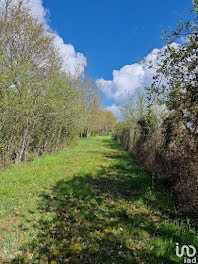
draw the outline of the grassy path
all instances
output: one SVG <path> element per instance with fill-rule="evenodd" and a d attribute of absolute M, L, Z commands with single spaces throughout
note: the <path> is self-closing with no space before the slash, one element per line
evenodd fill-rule
<path fill-rule="evenodd" d="M 30 163 L 26 163 L 15 166 L 6 172 L 0 172 L 0 263 L 52 263 L 88 263 L 129 264 L 143 263 L 160 264 L 183 263 L 183 260 L 175 256 L 175 243 L 179 241 L 180 245 L 191 244 L 198 247 L 198 240 L 195 232 L 188 225 L 178 221 L 174 208 L 174 203 L 161 186 L 155 184 L 111 137 L 97 137 L 82 140 L 76 145 L 55 155 L 43 157 Z"/>

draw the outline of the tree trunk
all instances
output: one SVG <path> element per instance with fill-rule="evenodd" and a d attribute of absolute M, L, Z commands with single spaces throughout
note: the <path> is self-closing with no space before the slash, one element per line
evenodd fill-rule
<path fill-rule="evenodd" d="M 17 158 L 16 161 L 17 164 L 21 162 L 24 154 L 25 148 L 26 150 L 26 145 L 28 136 L 29 128 L 29 120 L 27 120 L 27 125 L 25 129 L 22 141 L 22 144 L 20 153 L 19 153 Z"/>

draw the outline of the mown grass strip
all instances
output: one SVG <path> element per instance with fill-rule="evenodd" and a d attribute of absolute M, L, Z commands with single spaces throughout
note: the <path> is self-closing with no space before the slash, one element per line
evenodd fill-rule
<path fill-rule="evenodd" d="M 173 200 L 164 190 L 160 184 L 153 184 L 152 179 L 146 174 L 142 170 L 111 137 L 98 137 L 81 140 L 78 145 L 51 156 L 47 156 L 30 163 L 25 163 L 20 165 L 0 174 L 2 184 L 0 188 L 1 206 L 1 227 L 0 231 L 1 241 L 1 262 L 9 261 L 13 263 L 119 263 L 150 263 L 154 264 L 167 263 L 183 263 L 182 259 L 178 258 L 175 253 L 175 243 L 198 246 L 197 232 L 183 222 L 178 220 Z"/>

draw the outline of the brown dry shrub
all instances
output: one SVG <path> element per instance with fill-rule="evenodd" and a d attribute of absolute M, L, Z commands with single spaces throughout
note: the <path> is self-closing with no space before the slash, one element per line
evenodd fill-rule
<path fill-rule="evenodd" d="M 175 123 L 172 128 L 170 133 L 168 132 L 166 127 L 156 130 L 151 136 L 145 140 L 139 135 L 128 129 L 115 131 L 116 137 L 118 141 L 136 160 L 142 164 L 144 169 L 151 174 L 155 174 L 157 178 L 163 182 L 170 192 L 176 196 L 178 203 L 178 210 L 187 215 L 198 215 L 198 137 L 196 134 L 192 134 L 183 129 L 181 124 Z"/>

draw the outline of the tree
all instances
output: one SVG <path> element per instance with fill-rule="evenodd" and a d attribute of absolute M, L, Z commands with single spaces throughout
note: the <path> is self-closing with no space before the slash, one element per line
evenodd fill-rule
<path fill-rule="evenodd" d="M 99 121 L 98 126 L 99 134 L 101 135 L 105 133 L 110 134 L 108 133 L 112 132 L 117 121 L 117 119 L 113 113 L 111 111 L 107 110 L 101 110 L 99 116 Z"/>
<path fill-rule="evenodd" d="M 54 42 L 54 36 L 50 33 L 46 31 L 44 25 L 32 16 L 25 1 L 21 0 L 16 1 L 10 0 L 3 0 L 0 5 L 0 92 L 0 151 L 1 163 L 3 167 L 7 166 L 10 162 L 19 162 L 25 159 L 29 159 L 33 155 L 38 155 L 58 149 L 69 143 L 78 132 L 81 122 L 81 110 L 85 102 L 80 98 L 78 89 L 69 83 L 67 74 L 63 71 L 62 60 Z M 89 95 L 92 96 L 92 90 Z"/>
<path fill-rule="evenodd" d="M 193 0 L 193 7 L 185 18 L 185 19 L 179 21 L 176 30 L 169 28 L 169 32 L 164 32 L 167 43 L 167 47 L 160 54 L 162 59 L 158 69 L 152 86 L 151 93 L 156 93 L 161 104 L 165 104 L 168 109 L 174 117 L 174 122 L 180 123 L 180 126 L 184 126 L 188 133 L 196 135 L 198 128 L 198 2 Z M 174 41 L 181 38 L 186 41 L 182 44 L 176 44 Z"/>
<path fill-rule="evenodd" d="M 101 97 L 97 88 L 95 84 L 91 79 L 89 76 L 85 76 L 85 77 L 82 82 L 80 82 L 79 88 L 78 88 L 80 96 L 80 101 L 82 102 L 81 113 L 81 136 L 86 135 L 88 138 L 91 134 L 91 131 L 96 130 L 97 130 L 97 126 L 99 118 L 99 114 L 101 106 L 102 106 Z"/>

